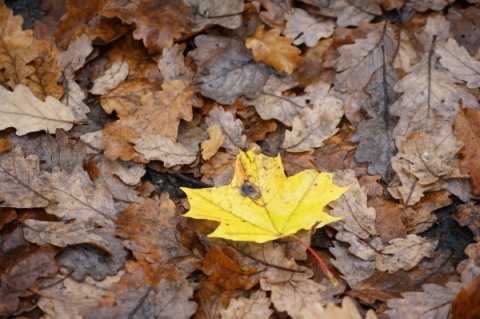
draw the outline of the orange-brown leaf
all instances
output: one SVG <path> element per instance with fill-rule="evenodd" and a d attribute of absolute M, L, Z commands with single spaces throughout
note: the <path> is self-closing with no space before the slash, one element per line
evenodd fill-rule
<path fill-rule="evenodd" d="M 301 50 L 292 45 L 293 39 L 280 36 L 280 30 L 276 29 L 272 29 L 268 31 L 264 32 L 265 25 L 260 25 L 256 30 L 252 37 L 250 37 L 245 40 L 245 44 L 248 49 L 252 49 L 253 55 L 255 62 L 263 62 L 268 65 L 274 67 L 278 73 L 287 72 L 285 73 L 290 74 L 301 64 L 302 59 L 299 55 L 301 54 Z"/>
<path fill-rule="evenodd" d="M 480 193 L 480 159 L 478 155 L 480 152 L 480 128 L 478 124 L 480 121 L 480 111 L 468 108 L 465 108 L 459 112 L 455 120 L 454 128 L 454 132 L 457 138 L 461 140 L 465 143 L 464 147 L 460 150 L 460 154 L 462 155 L 461 166 L 462 173 L 469 173 L 472 184 L 472 190 L 474 194 L 479 195 Z"/>
<path fill-rule="evenodd" d="M 27 84 L 26 77 L 33 73 L 34 69 L 26 64 L 34 60 L 37 55 L 37 51 L 30 49 L 33 39 L 31 30 L 22 31 L 22 26 L 23 20 L 21 16 L 13 16 L 12 10 L 8 9 L 4 3 L 0 3 L 0 30 L 1 34 L 0 49 L 0 69 L 5 69 L 4 76 L 10 88 L 14 89 L 17 84 Z"/>

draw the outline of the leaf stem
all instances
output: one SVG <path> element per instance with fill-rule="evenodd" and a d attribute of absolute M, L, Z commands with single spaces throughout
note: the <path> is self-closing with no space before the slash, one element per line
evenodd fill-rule
<path fill-rule="evenodd" d="M 289 235 L 286 237 L 290 237 L 294 239 L 306 248 L 315 258 L 319 263 L 322 269 L 326 276 L 330 279 L 331 283 L 335 286 L 339 284 L 339 283 L 327 266 L 320 257 L 311 247 L 298 237 L 295 235 Z"/>

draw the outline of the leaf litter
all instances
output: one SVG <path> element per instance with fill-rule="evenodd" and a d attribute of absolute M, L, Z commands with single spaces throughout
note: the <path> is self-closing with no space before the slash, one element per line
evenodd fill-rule
<path fill-rule="evenodd" d="M 23 12 L 43 12 L 30 29 L 22 29 L 22 18 L 0 2 L 0 80 L 0 235 L 2 239 L 0 277 L 0 317 L 50 318 L 339 318 L 475 318 L 478 314 L 479 249 L 478 202 L 480 187 L 478 168 L 479 65 L 478 6 L 475 1 L 310 1 L 285 2 L 271 1 L 151 0 L 78 2 L 42 0 L 40 6 Z M 311 247 L 333 271 L 340 284 L 334 287 L 302 245 L 285 235 L 294 235 Z M 457 246 L 445 251 L 444 225 L 454 225 Z M 434 213 L 439 209 L 453 209 L 452 216 Z"/>

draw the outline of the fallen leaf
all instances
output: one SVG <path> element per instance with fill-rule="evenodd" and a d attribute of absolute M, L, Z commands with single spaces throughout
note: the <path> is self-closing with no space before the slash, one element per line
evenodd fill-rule
<path fill-rule="evenodd" d="M 409 134 L 418 129 L 425 127 L 425 121 L 440 115 L 445 120 L 452 124 L 460 108 L 458 100 L 462 100 L 464 107 L 478 108 L 478 104 L 474 96 L 456 84 L 457 80 L 453 76 L 437 63 L 435 58 L 426 54 L 419 63 L 415 65 L 410 73 L 401 79 L 394 85 L 394 91 L 404 94 L 391 105 L 391 114 L 400 118 L 394 130 L 395 138 L 397 145 L 400 138 L 405 139 Z"/>
<path fill-rule="evenodd" d="M 123 61 L 117 61 L 107 70 L 106 70 L 104 75 L 94 80 L 94 86 L 90 89 L 90 93 L 98 95 L 103 95 L 110 91 L 116 87 L 127 78 L 129 69 L 128 63 L 126 63 Z"/>
<path fill-rule="evenodd" d="M 33 220 L 26 220 L 25 223 L 24 233 L 25 239 L 40 246 L 43 246 L 48 243 L 60 247 L 65 247 L 68 245 L 74 245 L 80 243 L 95 243 L 101 246 L 106 246 L 107 242 L 101 237 L 92 232 L 93 228 L 87 229 L 83 223 L 65 223 L 61 221 L 57 222 L 52 222 Z"/>
<path fill-rule="evenodd" d="M 236 29 L 242 25 L 242 15 L 244 8 L 243 0 L 230 0 L 226 1 L 222 0 L 188 0 L 184 2 L 196 10 L 195 19 L 191 23 L 192 31 L 199 31 L 209 25 L 215 24 L 231 29 Z"/>
<path fill-rule="evenodd" d="M 192 69 L 185 64 L 185 59 L 183 55 L 185 48 L 185 44 L 180 45 L 176 44 L 171 48 L 164 48 L 162 52 L 162 58 L 158 60 L 157 64 L 159 69 L 164 77 L 164 81 L 168 81 L 181 80 L 190 81 L 194 78 L 194 73 Z"/>
<path fill-rule="evenodd" d="M 159 265 L 172 264 L 177 264 L 178 267 L 187 269 L 190 263 L 186 256 L 198 263 L 198 259 L 194 258 L 189 250 L 180 243 L 177 227 L 182 222 L 181 215 L 176 212 L 174 202 L 168 198 L 163 198 L 158 201 L 146 198 L 139 204 L 132 204 L 125 210 L 119 214 L 117 235 L 125 239 L 125 246 L 132 251 L 137 260 L 145 260 Z"/>
<path fill-rule="evenodd" d="M 187 195 L 191 208 L 184 216 L 193 218 L 220 221 L 220 226 L 209 236 L 242 241 L 252 241 L 261 243 L 294 234 L 301 229 L 310 229 L 314 224 L 318 228 L 339 219 L 330 216 L 322 211 L 323 207 L 331 201 L 339 197 L 346 189 L 337 186 L 332 183 L 333 174 L 324 173 L 308 170 L 288 178 L 284 174 L 280 157 L 274 159 L 263 155 L 256 155 L 253 150 L 237 155 L 235 175 L 230 185 L 215 188 L 199 189 L 181 188 Z"/>
<path fill-rule="evenodd" d="M 50 188 L 46 175 L 39 170 L 39 159 L 36 155 L 31 155 L 25 158 L 19 154 L 19 149 L 1 154 L 0 159 L 0 184 L 2 191 L 0 194 L 0 206 L 5 207 L 30 208 L 37 207 L 45 207 L 50 203 L 50 199 L 45 195 Z"/>
<path fill-rule="evenodd" d="M 369 32 L 366 39 L 357 39 L 355 43 L 341 46 L 338 50 L 340 57 L 334 63 L 337 73 L 335 81 L 335 89 L 339 91 L 353 92 L 362 90 L 370 80 L 375 71 L 384 65 L 386 59 L 393 54 L 395 48 L 392 29 L 387 23 L 379 23 L 374 31 Z"/>
<path fill-rule="evenodd" d="M 56 63 L 60 54 L 60 51 L 55 44 L 50 41 L 50 38 L 42 39 L 43 40 L 37 39 L 32 43 L 31 50 L 38 52 L 38 57 L 31 63 L 36 71 L 28 76 L 28 83 L 27 85 L 37 98 L 44 100 L 47 96 L 51 96 L 57 99 L 60 99 L 64 93 L 64 87 L 58 82 L 62 74 L 63 67 L 57 65 Z"/>
<path fill-rule="evenodd" d="M 359 299 L 362 303 L 373 304 L 377 301 L 386 301 L 396 298 L 400 298 L 402 292 L 413 291 L 417 291 L 420 285 L 427 283 L 434 283 L 442 285 L 451 280 L 457 278 L 450 252 L 445 251 L 440 254 L 436 254 L 432 259 L 423 259 L 414 269 L 407 271 L 399 270 L 392 274 L 382 271 L 377 270 L 370 276 L 352 286 L 352 291 L 348 292 L 348 295 Z"/>
<path fill-rule="evenodd" d="M 186 33 L 190 32 L 189 22 L 193 17 L 193 13 L 191 9 L 182 2 L 179 3 L 173 0 L 163 0 L 157 3 L 154 3 L 147 0 L 139 0 L 131 2 L 120 0 L 106 2 L 98 13 L 108 17 L 117 17 L 130 24 L 134 23 L 136 27 L 133 33 L 133 37 L 138 40 L 142 40 L 146 47 L 152 52 L 161 52 L 164 47 L 172 47 L 174 40 L 181 38 Z"/>
<path fill-rule="evenodd" d="M 460 166 L 463 173 L 469 173 L 472 186 L 472 192 L 476 194 L 480 194 L 480 174 L 476 167 L 478 167 L 477 158 L 478 151 L 480 150 L 480 130 L 476 124 L 480 119 L 480 112 L 469 108 L 465 108 L 460 111 L 455 119 L 454 128 L 455 136 L 460 140 L 464 142 L 464 147 L 459 151 L 462 156 Z"/>
<path fill-rule="evenodd" d="M 434 251 L 438 242 L 432 242 L 416 235 L 407 235 L 406 238 L 401 238 L 393 239 L 388 243 L 391 245 L 386 245 L 384 249 L 376 257 L 376 267 L 380 270 L 392 273 L 400 269 L 409 270 L 416 266 L 421 259 L 425 257 L 433 257 Z"/>
<path fill-rule="evenodd" d="M 313 97 L 308 94 L 300 97 L 284 95 L 283 92 L 295 87 L 296 84 L 290 76 L 282 77 L 271 75 L 263 87 L 258 97 L 254 99 L 245 99 L 245 105 L 254 105 L 257 112 L 263 120 L 276 119 L 288 126 L 292 126 L 293 118 L 300 115 L 303 108 L 311 103 L 312 103 Z"/>
<path fill-rule="evenodd" d="M 373 175 L 378 174 L 382 174 L 382 180 L 388 183 L 392 180 L 394 173 L 390 161 L 397 151 L 394 140 L 393 132 L 397 119 L 391 115 L 389 109 L 391 104 L 398 97 L 393 88 L 394 84 L 398 81 L 398 76 L 392 68 L 385 64 L 385 67 L 377 70 L 373 75 L 365 90 L 368 94 L 367 100 L 361 102 L 361 108 L 367 112 L 369 117 L 368 119 L 364 119 L 358 124 L 356 133 L 349 139 L 353 142 L 360 142 L 355 153 L 355 160 L 360 163 L 368 163 L 368 174 Z"/>
<path fill-rule="evenodd" d="M 375 209 L 371 207 L 367 207 L 367 197 L 365 191 L 365 189 L 360 186 L 356 178 L 354 171 L 350 170 L 340 173 L 335 176 L 335 182 L 339 185 L 351 185 L 349 189 L 337 200 L 328 205 L 333 208 L 330 214 L 337 217 L 342 217 L 342 220 L 337 224 L 338 230 L 347 230 L 362 239 L 366 239 L 377 234 L 375 222 L 376 218 L 376 213 Z"/>
<path fill-rule="evenodd" d="M 368 310 L 365 317 L 359 313 L 359 309 L 352 299 L 348 297 L 343 297 L 341 307 L 336 305 L 332 303 L 328 303 L 325 307 L 324 311 L 321 316 L 326 319 L 348 318 L 351 319 L 363 319 L 361 318 L 370 319 L 377 319 L 375 312 L 371 309 Z"/>
<path fill-rule="evenodd" d="M 210 127 L 216 126 L 221 128 L 223 138 L 223 142 L 221 146 L 226 149 L 228 153 L 236 154 L 242 150 L 246 147 L 246 136 L 242 135 L 243 131 L 243 124 L 239 119 L 235 119 L 233 115 L 217 105 L 215 105 L 209 112 L 207 117 L 205 119 L 206 124 Z"/>
<path fill-rule="evenodd" d="M 338 131 L 337 126 L 343 116 L 343 102 L 335 96 L 326 96 L 323 98 L 319 98 L 314 101 L 312 106 L 303 108 L 302 113 L 299 117 L 294 118 L 292 124 L 292 131 L 285 131 L 285 139 L 281 147 L 290 152 L 301 152 L 310 151 L 323 145 L 324 140 L 332 136 Z"/>
<path fill-rule="evenodd" d="M 475 29 L 477 30 L 479 21 L 478 21 L 477 17 L 480 11 L 480 7 L 479 9 L 478 6 L 470 6 L 464 9 L 454 10 L 449 10 L 446 16 L 447 19 L 450 23 L 450 30 L 452 33 L 454 38 L 459 45 L 466 48 L 470 55 L 474 55 L 478 50 L 480 46 L 480 39 L 476 35 Z"/>
<path fill-rule="evenodd" d="M 352 287 L 356 284 L 368 278 L 374 274 L 375 270 L 375 262 L 372 260 L 365 260 L 353 254 L 346 248 L 347 244 L 341 243 L 337 241 L 334 241 L 334 247 L 328 249 L 334 255 L 335 259 L 332 259 L 332 263 L 341 273 L 344 280 Z"/>
<path fill-rule="evenodd" d="M 453 38 L 449 38 L 445 43 L 438 44 L 435 50 L 440 57 L 440 63 L 454 75 L 458 78 L 466 82 L 467 88 L 475 88 L 480 87 L 480 63 L 473 58 L 464 47 L 460 47 Z"/>
<path fill-rule="evenodd" d="M 328 6 L 326 8 L 322 7 L 322 14 L 328 16 L 337 18 L 337 25 L 340 27 L 355 26 L 363 21 L 367 22 L 372 20 L 376 16 L 381 15 L 381 9 L 376 1 L 370 1 L 354 2 L 347 0 L 337 0 L 332 2 L 328 2 Z"/>
<path fill-rule="evenodd" d="M 333 21 L 329 19 L 325 19 L 320 17 L 311 15 L 307 12 L 298 8 L 294 8 L 291 14 L 286 16 L 287 24 L 284 32 L 283 32 L 286 37 L 294 39 L 292 44 L 299 45 L 304 43 L 309 47 L 314 47 L 320 39 L 330 37 L 333 33 L 334 27 L 335 25 Z"/>
<path fill-rule="evenodd" d="M 253 35 L 245 40 L 245 47 L 252 50 L 254 61 L 257 62 L 263 62 L 268 65 L 273 67 L 280 74 L 283 72 L 290 74 L 301 64 L 302 60 L 300 56 L 301 50 L 291 45 L 293 40 L 293 39 L 280 36 L 280 29 L 272 29 L 264 32 L 265 25 L 258 26 Z"/>
<path fill-rule="evenodd" d="M 197 307 L 196 303 L 190 300 L 193 295 L 193 289 L 189 284 L 187 280 L 181 277 L 171 268 L 161 268 L 157 270 L 152 269 L 149 265 L 140 263 L 130 262 L 126 264 L 127 271 L 121 278 L 119 282 L 111 285 L 108 294 L 104 295 L 99 301 L 97 307 L 86 309 L 82 312 L 84 318 L 90 318 L 92 319 L 100 317 L 105 318 L 127 318 L 138 319 L 153 316 L 159 318 L 170 318 L 187 319 L 196 311 Z M 143 300 L 139 305 L 138 300 Z"/>
<path fill-rule="evenodd" d="M 285 22 L 285 17 L 292 9 L 292 3 L 288 2 L 279 1 L 273 0 L 260 0 L 261 7 L 266 9 L 266 11 L 262 11 L 259 13 L 259 17 L 262 21 L 268 25 L 273 28 L 277 27 L 278 28 L 283 27 Z"/>
<path fill-rule="evenodd" d="M 58 251 L 57 249 L 50 245 L 46 245 L 42 247 L 30 246 L 21 246 L 9 252 L 11 254 L 4 257 L 0 266 L 4 270 L 0 275 L 0 314 L 3 318 L 16 313 L 17 309 L 20 305 L 20 297 L 24 298 L 31 294 L 28 290 L 36 285 L 39 278 L 52 276 L 58 272 L 58 265 L 54 258 Z M 18 309 L 22 311 L 28 309 Z"/>
<path fill-rule="evenodd" d="M 415 9 L 421 12 L 424 12 L 430 9 L 438 11 L 442 10 L 449 4 L 447 0 L 431 0 L 427 1 L 417 0 L 413 0 L 411 4 Z"/>
<path fill-rule="evenodd" d="M 243 290 L 247 291 L 257 284 L 258 284 L 258 280 L 257 276 L 252 276 L 257 273 L 257 269 L 253 268 L 243 271 L 238 264 L 237 257 L 234 250 L 225 247 L 213 246 L 207 253 L 202 262 L 202 272 L 210 277 L 207 279 L 226 290 Z"/>
<path fill-rule="evenodd" d="M 22 85 L 17 85 L 14 92 L 9 91 L 3 87 L 0 87 L 0 129 L 4 129 L 8 127 L 15 127 L 17 130 L 16 134 L 20 136 L 32 132 L 44 130 L 45 131 L 54 132 L 57 128 L 61 128 L 67 131 L 73 127 L 74 121 L 74 115 L 68 108 L 53 97 L 47 96 L 44 102 L 35 97 L 29 89 Z"/>
<path fill-rule="evenodd" d="M 196 49 L 189 54 L 197 64 L 197 71 L 195 81 L 200 92 L 205 96 L 213 99 L 219 103 L 227 105 L 231 104 L 240 96 L 245 96 L 252 99 L 258 96 L 270 73 L 264 64 L 254 62 L 251 53 L 245 48 L 244 43 L 241 39 L 224 37 L 211 35 L 200 35 L 195 38 Z"/>
<path fill-rule="evenodd" d="M 469 285 L 466 289 L 462 288 L 458 294 L 453 298 L 450 313 L 452 319 L 475 319 L 479 317 L 480 311 L 480 276 L 477 276 Z"/>
<path fill-rule="evenodd" d="M 0 47 L 0 68 L 4 70 L 4 80 L 12 90 L 19 84 L 28 85 L 26 78 L 36 70 L 31 66 L 26 65 L 37 57 L 37 51 L 30 49 L 33 39 L 32 30 L 22 30 L 22 26 L 23 20 L 21 16 L 13 16 L 12 10 L 8 8 L 5 3 L 0 3 L 0 28 L 2 35 L 2 41 Z"/>
<path fill-rule="evenodd" d="M 474 202 L 467 202 L 469 203 L 462 204 L 457 207 L 457 212 L 451 216 L 462 226 L 467 226 L 472 232 L 477 239 L 480 239 L 480 220 L 476 217 L 480 215 L 480 207 L 472 203 Z"/>
<path fill-rule="evenodd" d="M 392 299 L 387 302 L 388 306 L 392 309 L 386 311 L 386 314 L 389 315 L 391 319 L 414 319 L 422 317 L 423 318 L 448 318 L 452 300 L 462 287 L 463 285 L 457 282 L 451 282 L 445 287 L 434 284 L 427 284 L 423 285 L 423 292 L 405 292 L 401 295 L 405 298 L 397 299 Z"/>
<path fill-rule="evenodd" d="M 143 155 L 148 160 L 159 160 L 163 161 L 166 167 L 171 167 L 177 165 L 192 163 L 197 158 L 197 153 L 190 150 L 182 144 L 173 142 L 172 140 L 162 135 L 143 135 L 138 138 L 129 139 L 134 145 L 135 150 Z"/>
<path fill-rule="evenodd" d="M 271 291 L 271 299 L 273 304 L 278 311 L 286 311 L 293 319 L 308 318 L 315 318 L 322 315 L 324 310 L 323 306 L 326 303 L 322 297 L 322 295 L 327 288 L 326 287 L 311 280 L 297 281 L 291 280 L 281 283 L 270 284 L 266 279 L 261 279 L 260 284 L 263 290 Z"/>
<path fill-rule="evenodd" d="M 241 297 L 237 299 L 231 299 L 228 308 L 220 310 L 221 318 L 224 319 L 246 319 L 269 318 L 273 314 L 273 310 L 269 308 L 271 304 L 270 298 L 267 297 L 265 291 L 258 290 L 249 294 L 248 298 L 244 297 Z"/>
<path fill-rule="evenodd" d="M 214 125 L 209 127 L 207 131 L 209 135 L 209 139 L 204 141 L 201 143 L 202 153 L 202 158 L 206 160 L 209 160 L 218 150 L 222 145 L 226 136 L 222 134 L 222 130 L 219 125 Z"/>

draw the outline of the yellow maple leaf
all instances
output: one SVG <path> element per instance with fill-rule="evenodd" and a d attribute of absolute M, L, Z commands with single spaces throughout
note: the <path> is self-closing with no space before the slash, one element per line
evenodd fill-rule
<path fill-rule="evenodd" d="M 273 158 L 261 154 L 257 155 L 254 151 L 240 152 L 237 157 L 234 177 L 230 185 L 214 188 L 199 189 L 181 188 L 187 195 L 191 208 L 184 216 L 199 219 L 206 219 L 220 222 L 219 227 L 208 237 L 219 237 L 239 241 L 250 241 L 261 243 L 295 234 L 302 229 L 310 229 L 314 224 L 318 228 L 341 219 L 329 215 L 323 211 L 324 206 L 336 199 L 346 191 L 349 187 L 341 188 L 332 183 L 333 174 L 327 173 L 320 173 L 314 170 L 306 170 L 296 175 L 286 178 L 280 156 Z"/>

